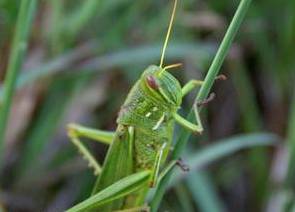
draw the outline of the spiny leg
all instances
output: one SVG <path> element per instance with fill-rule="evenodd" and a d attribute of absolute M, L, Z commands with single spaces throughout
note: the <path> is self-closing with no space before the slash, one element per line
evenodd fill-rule
<path fill-rule="evenodd" d="M 215 95 L 213 92 L 209 97 L 209 98 L 201 102 L 198 102 L 194 103 L 193 109 L 195 114 L 196 120 L 197 123 L 195 124 L 189 121 L 182 117 L 178 114 L 177 113 L 173 114 L 173 116 L 177 123 L 190 130 L 197 133 L 202 133 L 203 129 L 202 123 L 200 117 L 198 107 L 206 104 L 212 100 L 215 96 Z M 192 90 L 198 86 L 201 86 L 203 83 L 203 81 L 197 80 L 191 80 L 183 86 L 182 91 L 182 96 L 184 96 Z M 215 80 L 226 80 L 226 76 L 224 75 L 220 75 L 216 77 Z"/>
<path fill-rule="evenodd" d="M 153 170 L 151 178 L 150 187 L 153 187 L 158 184 L 157 183 L 161 181 L 161 180 L 170 170 L 174 168 L 175 165 L 178 165 L 184 171 L 188 171 L 189 169 L 182 161 L 181 159 L 171 161 L 168 164 L 160 174 L 160 166 L 162 158 L 163 153 L 166 146 L 166 143 L 164 143 L 161 147 L 157 154 Z"/>
<path fill-rule="evenodd" d="M 161 171 L 161 173 L 154 177 L 154 183 L 153 187 L 154 186 L 160 182 L 161 182 L 161 181 L 175 166 L 179 166 L 180 167 L 182 171 L 186 172 L 189 171 L 189 167 L 185 164 L 183 162 L 181 159 L 177 159 L 179 160 L 174 160 L 170 161 L 166 167 Z"/>
<path fill-rule="evenodd" d="M 198 111 L 195 111 L 195 107 L 194 109 L 197 123 L 195 124 L 187 120 L 178 114 L 176 113 L 173 114 L 173 116 L 176 122 L 187 129 L 190 130 L 195 133 L 202 133 L 203 129 L 203 128 L 200 117 Z"/>
<path fill-rule="evenodd" d="M 160 149 L 157 153 L 154 165 L 152 172 L 151 180 L 150 185 L 150 187 L 154 187 L 157 183 L 158 175 L 159 177 L 160 166 L 164 150 L 166 146 L 166 142 L 165 144 L 164 142 Z"/>
<path fill-rule="evenodd" d="M 90 138 L 97 141 L 101 141 L 106 144 L 110 144 L 113 138 L 114 134 L 113 132 L 109 132 L 91 129 L 75 124 L 69 124 L 68 127 L 68 135 L 72 142 L 78 149 L 86 160 L 88 161 L 90 168 L 91 166 L 94 170 L 94 174 L 97 175 L 101 173 L 101 167 L 97 162 L 93 156 L 84 144 L 80 141 L 79 137 L 85 137 Z"/>
<path fill-rule="evenodd" d="M 66 211 L 68 212 L 72 212 L 85 211 L 103 206 L 107 203 L 113 202 L 132 193 L 137 191 L 147 184 L 149 180 L 151 175 L 151 171 L 142 171 L 130 175 L 123 178 L 106 187 L 97 193 L 93 195 L 84 201 Z M 128 141 L 129 145 L 128 150 L 128 154 L 132 154 L 133 149 L 134 137 L 134 127 L 128 127 Z M 141 211 L 149 207 L 140 207 L 136 208 L 125 209 L 128 211 Z M 128 161 L 128 158 L 123 159 Z M 124 211 L 126 210 L 121 210 Z M 149 210 L 144 210 L 147 211 Z"/>
<path fill-rule="evenodd" d="M 193 108 L 195 115 L 196 120 L 196 124 L 193 123 L 180 116 L 179 114 L 175 113 L 174 112 L 173 116 L 175 120 L 175 121 L 184 127 L 196 133 L 202 133 L 203 129 L 203 127 L 200 116 L 199 111 L 199 106 L 201 106 L 207 104 L 215 98 L 215 94 L 213 93 L 211 93 L 209 97 L 203 101 L 199 102 L 195 102 L 193 106 Z"/>
<path fill-rule="evenodd" d="M 92 155 L 85 145 L 82 144 L 82 143 L 76 135 L 76 134 L 69 130 L 68 133 L 68 135 L 73 144 L 75 145 L 83 156 L 84 159 L 88 161 L 89 164 L 88 165 L 89 167 L 93 167 L 94 171 L 94 175 L 99 175 L 101 172 L 101 167 L 97 162 L 96 160 Z"/>

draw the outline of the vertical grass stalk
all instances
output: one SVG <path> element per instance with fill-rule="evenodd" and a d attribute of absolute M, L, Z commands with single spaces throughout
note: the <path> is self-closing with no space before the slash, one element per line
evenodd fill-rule
<path fill-rule="evenodd" d="M 1 106 L 0 115 L 0 162 L 3 161 L 3 158 L 5 133 L 10 110 L 11 106 L 12 98 L 14 93 L 16 82 L 17 77 L 23 62 L 23 60 L 27 47 L 27 40 L 36 6 L 36 0 L 21 0 L 20 3 L 20 11 L 18 16 L 17 21 L 15 32 L 11 49 L 6 75 L 3 88 L 4 91 L 3 96 L 3 101 Z"/>
<path fill-rule="evenodd" d="M 294 184 L 295 170 L 295 127 L 295 95 L 293 92 L 293 98 L 290 109 L 290 120 L 288 126 L 287 138 L 287 142 L 289 153 L 289 159 L 288 170 L 285 185 L 288 188 L 292 188 L 294 192 L 295 182 Z"/>
<path fill-rule="evenodd" d="M 207 98 L 208 95 L 216 77 L 226 56 L 234 38 L 241 24 L 241 23 L 245 16 L 247 10 L 250 4 L 251 0 L 241 0 L 238 8 L 232 20 L 226 33 L 210 67 L 206 77 L 205 76 L 205 81 L 200 90 L 196 98 L 196 101 L 201 101 Z M 172 172 L 170 172 L 163 178 L 158 187 L 154 197 L 151 203 L 151 208 L 153 212 L 157 211 L 159 207 L 161 200 L 168 185 Z M 178 159 L 181 153 L 184 149 L 191 133 L 185 130 L 181 130 L 179 138 L 172 153 L 172 159 Z M 187 119 L 192 121 L 193 117 L 193 111 L 192 108 L 188 115 Z"/>

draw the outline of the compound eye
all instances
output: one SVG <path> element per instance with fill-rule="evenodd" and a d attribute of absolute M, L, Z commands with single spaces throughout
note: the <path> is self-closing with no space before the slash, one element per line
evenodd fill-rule
<path fill-rule="evenodd" d="M 146 80 L 148 85 L 153 89 L 157 90 L 159 87 L 157 83 L 155 78 L 151 75 L 149 76 L 147 76 Z"/>

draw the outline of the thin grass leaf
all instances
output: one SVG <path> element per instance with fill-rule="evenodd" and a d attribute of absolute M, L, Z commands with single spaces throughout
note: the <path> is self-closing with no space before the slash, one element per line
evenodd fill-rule
<path fill-rule="evenodd" d="M 190 193 L 189 193 L 186 188 L 183 184 L 179 184 L 175 186 L 175 192 L 179 200 L 178 201 L 182 209 L 181 211 L 191 212 L 195 211 L 194 210 L 193 204 L 190 197 Z"/>
<path fill-rule="evenodd" d="M 89 1 L 84 1 L 80 4 L 83 4 L 76 7 L 78 8 L 71 14 L 69 18 L 66 19 L 65 24 L 63 24 L 64 28 L 65 31 L 73 38 L 77 36 L 77 35 L 80 31 L 86 24 L 91 18 L 97 14 L 98 7 L 101 2 L 102 1 L 96 0 L 87 0 Z"/>
<path fill-rule="evenodd" d="M 51 52 L 57 54 L 61 52 L 64 48 L 65 44 L 64 42 L 63 35 L 64 30 L 62 25 L 62 21 L 64 17 L 64 1 L 58 0 L 49 1 L 52 11 L 50 29 L 48 33 L 46 33 L 46 37 L 47 35 L 51 46 Z"/>
<path fill-rule="evenodd" d="M 22 0 L 20 6 L 19 13 L 16 26 L 15 35 L 13 39 L 13 42 L 9 59 L 8 66 L 4 83 L 3 100 L 1 107 L 0 116 L 0 156 L 3 157 L 3 148 L 5 136 L 6 126 L 10 111 L 12 100 L 14 94 L 17 76 L 21 68 L 26 51 L 27 48 L 28 36 L 31 26 L 33 17 L 35 12 L 36 4 L 36 0 Z M 0 158 L 0 162 L 2 159 Z"/>
<path fill-rule="evenodd" d="M 214 81 L 218 73 L 225 58 L 233 40 L 241 24 L 241 23 L 245 16 L 247 10 L 250 4 L 251 0 L 241 0 L 238 8 L 233 18 L 218 50 L 215 56 L 207 74 L 205 78 L 204 84 L 202 85 L 200 90 L 196 98 L 197 102 L 201 101 L 207 98 Z M 152 210 L 154 212 L 158 210 L 161 200 L 167 187 L 171 176 L 171 172 L 165 176 L 165 177 L 161 182 L 158 188 L 154 198 L 151 204 Z M 172 159 L 177 159 L 183 151 L 190 136 L 190 132 L 182 130 L 179 138 L 172 153 Z M 192 108 L 187 118 L 189 120 L 193 120 L 193 111 Z"/>
<path fill-rule="evenodd" d="M 288 172 L 285 183 L 287 187 L 291 187 L 294 188 L 295 184 L 294 180 L 295 174 L 295 129 L 295 95 L 293 95 L 293 100 L 292 100 L 290 117 L 291 117 L 289 122 L 287 138 L 287 143 L 289 151 L 289 157 Z"/>
<path fill-rule="evenodd" d="M 212 163 L 220 160 L 223 158 L 235 153 L 240 150 L 245 149 L 252 148 L 258 146 L 272 146 L 278 143 L 279 137 L 273 134 L 269 133 L 254 133 L 248 134 L 240 135 L 218 141 L 210 146 L 198 151 L 186 159 L 186 163 L 187 163 L 191 170 L 197 170 L 202 168 Z M 176 184 L 181 178 L 185 177 L 185 172 L 176 171 L 176 173 L 172 179 L 170 185 Z"/>
<path fill-rule="evenodd" d="M 262 118 L 259 112 L 258 104 L 255 97 L 255 92 L 253 88 L 253 84 L 250 79 L 245 66 L 242 61 L 238 59 L 239 60 L 231 61 L 233 81 L 237 90 L 238 95 L 237 96 L 240 110 L 241 118 L 242 116 L 241 124 L 245 132 L 256 132 L 262 129 Z M 253 179 L 255 194 L 255 199 L 259 202 L 263 197 L 266 190 L 268 174 L 268 162 L 267 153 L 265 150 L 258 148 L 253 148 L 249 153 L 249 164 L 253 170 L 257 170 L 253 174 Z"/>
<path fill-rule="evenodd" d="M 225 207 L 217 195 L 217 192 L 213 186 L 213 185 L 207 173 L 201 172 L 191 172 L 186 178 L 186 182 L 187 186 L 191 193 L 193 198 L 196 205 L 199 209 L 201 211 L 219 212 L 226 211 Z"/>
<path fill-rule="evenodd" d="M 141 171 L 143 172 L 136 173 L 121 179 L 115 183 L 105 189 L 94 195 L 82 202 L 71 208 L 66 211 L 69 212 L 74 212 L 83 211 L 97 207 L 101 205 L 119 198 L 124 196 L 132 191 L 136 191 L 137 190 L 149 179 L 150 175 L 150 171 Z"/>

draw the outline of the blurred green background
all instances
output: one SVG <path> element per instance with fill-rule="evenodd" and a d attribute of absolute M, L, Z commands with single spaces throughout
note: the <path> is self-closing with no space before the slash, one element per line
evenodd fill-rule
<path fill-rule="evenodd" d="M 89 196 L 95 177 L 66 135 L 66 125 L 70 122 L 76 122 L 90 127 L 109 130 L 115 129 L 117 113 L 130 88 L 148 65 L 159 63 L 161 49 L 170 16 L 172 1 L 164 0 L 137 1 L 125 0 L 40 0 L 31 8 L 32 26 L 28 28 L 28 48 L 17 77 L 16 88 L 4 142 L 1 158 L 0 211 L 62 211 Z M 192 136 L 183 158 L 192 167 L 189 174 L 175 180 L 162 202 L 160 211 L 290 211 L 295 210 L 294 200 L 295 164 L 295 97 L 294 93 L 295 47 L 295 1 L 256 0 L 252 2 L 246 17 L 221 71 L 229 80 L 216 82 L 213 90 L 218 97 L 203 110 L 202 118 L 206 129 L 203 136 Z M 220 42 L 239 2 L 235 0 L 180 0 L 178 7 L 173 32 L 167 49 L 166 64 L 183 62 L 182 70 L 173 72 L 182 84 L 191 79 L 203 79 Z M 15 34 L 17 18 L 20 13 L 20 3 L 26 0 L 0 0 L 0 77 L 3 82 L 12 53 L 12 45 Z M 86 143 L 98 160 L 102 162 L 108 147 L 85 139 Z M 185 115 L 193 102 L 194 95 L 189 95 L 180 112 Z M 276 145 L 248 148 L 257 140 L 257 145 L 272 139 L 276 140 Z M 207 150 L 207 162 L 201 162 L 202 150 Z M 0 101 L 3 102 L 3 84 L 1 82 Z M 219 158 L 213 158 L 221 148 L 223 152 Z"/>

